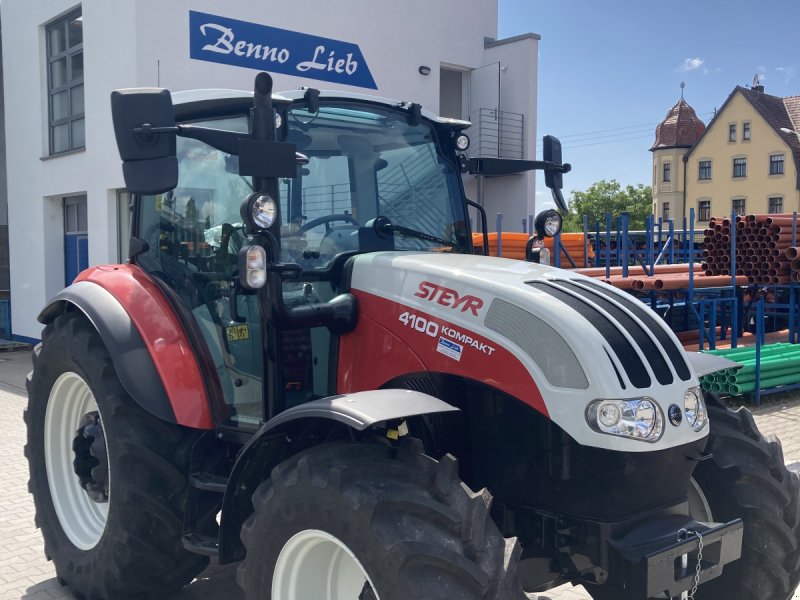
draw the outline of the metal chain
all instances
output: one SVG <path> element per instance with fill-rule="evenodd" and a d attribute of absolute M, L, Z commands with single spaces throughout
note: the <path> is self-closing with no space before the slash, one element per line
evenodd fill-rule
<path fill-rule="evenodd" d="M 697 561 L 695 569 L 695 574 L 692 588 L 686 597 L 687 600 L 694 600 L 694 596 L 698 588 L 700 577 L 702 556 L 704 544 L 702 536 L 700 532 L 693 530 L 681 529 L 678 533 L 678 541 L 684 541 L 688 539 L 692 536 L 696 536 L 698 539 L 698 550 Z"/>

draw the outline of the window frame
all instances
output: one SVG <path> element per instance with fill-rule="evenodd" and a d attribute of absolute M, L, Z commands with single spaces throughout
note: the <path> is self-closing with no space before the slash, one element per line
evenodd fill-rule
<path fill-rule="evenodd" d="M 728 141 L 729 143 L 738 141 L 737 140 L 737 127 L 736 123 L 731 123 L 730 125 L 729 123 L 728 137 Z"/>
<path fill-rule="evenodd" d="M 747 157 L 734 157 L 732 160 L 732 178 L 747 178 Z M 739 171 L 737 174 L 737 167 L 740 167 Z"/>
<path fill-rule="evenodd" d="M 785 153 L 771 153 L 769 156 L 769 175 L 784 175 L 785 159 Z M 773 166 L 776 166 L 775 170 L 773 170 Z"/>
<path fill-rule="evenodd" d="M 742 141 L 750 141 L 751 139 L 751 126 L 750 122 L 743 122 L 742 135 Z"/>
<path fill-rule="evenodd" d="M 671 162 L 664 162 L 662 168 L 662 182 L 671 182 Z"/>
<path fill-rule="evenodd" d="M 698 160 L 698 180 L 703 181 L 707 181 L 712 179 L 712 162 L 709 158 L 709 160 Z"/>
<path fill-rule="evenodd" d="M 701 199 L 697 201 L 697 212 L 698 222 L 706 222 L 710 221 L 711 215 L 711 199 Z M 702 217 L 705 215 L 705 218 Z"/>
<path fill-rule="evenodd" d="M 83 62 L 83 32 L 81 26 L 81 36 L 80 43 L 70 46 L 69 35 L 69 23 L 82 18 L 82 7 L 81 6 L 45 24 L 45 62 L 47 85 L 48 121 L 48 156 L 55 156 L 85 148 L 85 95 L 84 99 L 84 109 L 80 112 L 73 112 L 73 90 L 81 87 L 83 92 L 84 80 L 83 69 L 80 77 L 73 77 L 73 58 L 80 55 Z M 61 93 L 66 93 L 67 115 L 58 119 L 54 118 L 54 98 Z M 67 148 L 55 150 L 55 128 L 67 125 Z M 61 60 L 65 60 L 65 80 L 58 86 L 53 85 L 53 72 L 54 64 Z M 52 47 L 51 32 L 61 27 L 64 40 L 64 49 L 56 53 Z M 73 138 L 73 126 L 78 121 L 83 121 L 83 144 L 77 144 Z"/>
<path fill-rule="evenodd" d="M 783 200 L 784 200 L 783 196 L 769 196 L 767 200 L 768 200 L 768 214 L 783 214 Z M 777 201 L 778 207 L 777 205 L 777 210 L 773 210 L 773 201 Z"/>
<path fill-rule="evenodd" d="M 669 220 L 670 205 L 670 201 L 664 201 L 662 204 L 662 220 L 667 221 Z"/>
<path fill-rule="evenodd" d="M 731 198 L 731 211 L 735 211 L 737 215 L 746 215 L 746 198 L 743 197 Z M 741 202 L 741 210 L 737 209 L 734 204 Z"/>

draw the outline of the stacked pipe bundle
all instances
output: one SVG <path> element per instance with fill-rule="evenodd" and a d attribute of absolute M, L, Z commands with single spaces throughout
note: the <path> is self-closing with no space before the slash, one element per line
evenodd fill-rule
<path fill-rule="evenodd" d="M 712 217 L 709 222 L 709 227 L 704 231 L 703 256 L 706 276 L 731 276 L 731 243 L 732 227 L 735 227 L 735 268 L 737 276 L 747 276 L 747 283 L 776 284 L 785 284 L 793 279 L 800 282 L 799 276 L 791 272 L 800 272 L 800 262 L 795 263 L 796 268 L 792 270 L 792 260 L 797 261 L 798 248 L 792 245 L 792 215 L 787 214 L 737 216 L 733 224 L 729 218 Z"/>
<path fill-rule="evenodd" d="M 671 290 L 688 288 L 690 277 L 688 264 L 675 264 L 673 265 L 655 265 L 653 269 L 653 276 L 649 275 L 642 266 L 629 266 L 628 271 L 628 276 L 623 276 L 623 270 L 621 266 L 609 268 L 607 277 L 605 267 L 577 269 L 574 272 L 600 279 L 620 289 L 643 290 Z M 731 276 L 707 276 L 703 265 L 696 263 L 692 266 L 693 272 L 692 282 L 695 288 L 720 287 L 730 285 L 731 281 Z M 747 283 L 746 277 L 737 277 L 736 281 L 737 285 L 743 285 Z"/>
<path fill-rule="evenodd" d="M 594 251 L 592 246 L 588 244 L 588 256 L 584 260 L 584 233 L 562 233 L 560 237 L 560 243 L 562 247 L 562 252 L 559 265 L 563 268 L 573 268 L 567 257 L 567 253 L 574 262 L 576 267 L 587 267 L 594 259 Z M 502 244 L 502 256 L 506 258 L 525 260 L 525 249 L 530 237 L 527 233 L 503 232 L 501 236 Z M 498 256 L 498 234 L 491 231 L 488 235 L 489 255 Z M 555 264 L 554 245 L 554 238 L 545 238 L 544 245 L 551 253 L 551 264 Z M 483 241 L 483 234 L 473 234 L 473 245 L 478 248 L 482 247 Z"/>
<path fill-rule="evenodd" d="M 792 282 L 800 282 L 800 240 L 798 240 L 798 245 L 787 248 L 785 252 L 786 259 L 790 261 L 791 275 Z"/>
<path fill-rule="evenodd" d="M 722 356 L 741 364 L 742 368 L 730 368 L 703 376 L 700 380 L 702 388 L 713 392 L 734 395 L 755 392 L 756 356 L 756 348 L 752 346 L 710 351 L 706 353 Z M 764 389 L 793 384 L 800 382 L 800 345 L 786 343 L 764 344 L 760 351 L 760 373 L 759 388 Z"/>

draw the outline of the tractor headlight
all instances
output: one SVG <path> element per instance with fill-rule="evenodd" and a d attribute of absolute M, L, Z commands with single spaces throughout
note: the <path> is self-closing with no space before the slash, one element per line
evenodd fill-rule
<path fill-rule="evenodd" d="M 458 135 L 455 139 L 455 145 L 457 150 L 461 152 L 465 151 L 469 148 L 470 144 L 470 140 L 467 135 L 462 133 Z"/>
<path fill-rule="evenodd" d="M 644 398 L 617 400 L 596 400 L 589 405 L 586 412 L 586 418 L 589 426 L 597 432 L 616 436 L 625 437 L 648 442 L 656 442 L 661 438 L 664 428 L 664 417 L 660 407 L 652 398 Z"/>
<path fill-rule="evenodd" d="M 249 245 L 241 248 L 238 255 L 239 265 L 239 279 L 241 286 L 247 289 L 257 289 L 263 287 L 267 280 L 267 256 L 264 248 L 257 245 Z"/>
<path fill-rule="evenodd" d="M 701 389 L 698 387 L 692 387 L 685 393 L 684 402 L 684 412 L 688 423 L 694 431 L 700 432 L 705 427 L 708 422 L 707 413 Z"/>
<path fill-rule="evenodd" d="M 244 222 L 248 225 L 250 229 L 258 229 L 265 230 L 272 226 L 276 219 L 278 211 L 276 202 L 269 194 L 256 192 L 247 196 L 244 201 L 241 208 L 241 215 Z"/>

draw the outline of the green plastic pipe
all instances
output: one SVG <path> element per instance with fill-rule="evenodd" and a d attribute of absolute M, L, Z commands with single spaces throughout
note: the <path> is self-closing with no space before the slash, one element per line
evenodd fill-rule
<path fill-rule="evenodd" d="M 775 348 L 771 348 L 766 345 L 761 347 L 761 357 L 768 357 L 778 355 L 795 355 L 800 354 L 800 346 L 789 347 L 793 345 L 781 345 L 781 347 Z M 719 356 L 733 360 L 737 362 L 741 362 L 751 360 L 755 360 L 756 354 L 755 348 L 750 348 L 745 351 L 739 352 L 732 354 L 720 354 Z"/>
<path fill-rule="evenodd" d="M 770 356 L 780 354 L 792 354 L 800 352 L 800 346 L 788 344 L 781 344 L 776 346 L 770 345 L 765 345 L 761 347 L 761 356 Z M 713 354 L 719 356 L 739 362 L 745 360 L 753 360 L 756 355 L 756 347 L 749 347 L 735 352 L 717 353 Z"/>
<path fill-rule="evenodd" d="M 796 358 L 772 358 L 763 360 L 760 367 L 762 371 L 766 371 L 793 367 L 800 371 L 800 357 Z M 755 362 L 752 364 L 747 364 L 737 370 L 734 376 L 738 376 L 744 373 L 755 372 L 756 368 Z"/>
<path fill-rule="evenodd" d="M 717 355 L 723 355 L 739 354 L 754 351 L 756 346 L 742 346 L 735 348 L 727 348 L 711 350 L 704 350 L 705 353 Z M 798 346 L 787 342 L 778 342 L 776 343 L 771 343 L 762 345 L 762 349 L 772 349 L 784 347 Z"/>
<path fill-rule="evenodd" d="M 762 359 L 767 358 L 776 358 L 785 357 L 787 358 L 800 356 L 800 348 L 795 349 L 782 349 L 778 351 L 762 353 Z M 732 359 L 739 363 L 755 361 L 756 356 L 754 352 L 751 356 L 740 356 Z"/>
<path fill-rule="evenodd" d="M 790 375 L 779 377 L 762 379 L 760 382 L 761 389 L 765 389 L 782 385 L 787 385 L 800 382 L 800 374 L 794 373 Z M 740 394 L 751 392 L 755 390 L 755 381 L 744 384 L 737 384 L 730 386 L 731 390 L 731 393 Z"/>
<path fill-rule="evenodd" d="M 800 374 L 794 366 L 786 369 L 762 372 L 760 378 L 762 381 L 772 379 L 779 377 L 787 377 L 794 376 L 796 382 L 800 382 Z M 751 374 L 747 374 L 736 378 L 735 384 L 743 384 L 753 382 L 755 381 L 755 373 Z"/>

